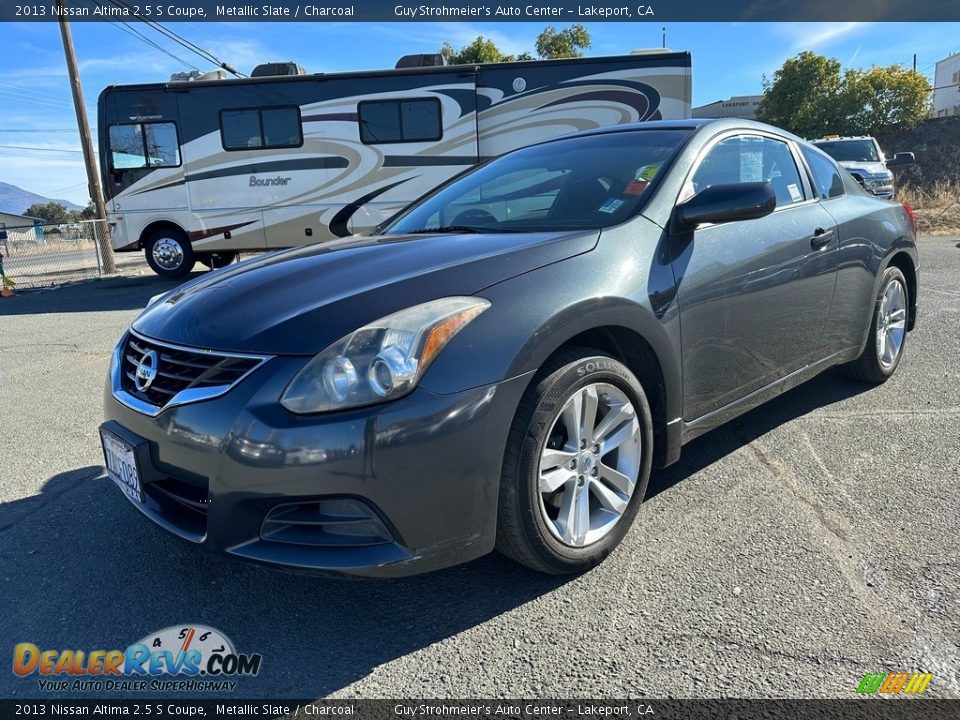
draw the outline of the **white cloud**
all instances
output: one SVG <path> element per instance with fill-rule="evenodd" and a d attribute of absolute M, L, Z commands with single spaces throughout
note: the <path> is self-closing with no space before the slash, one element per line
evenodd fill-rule
<path fill-rule="evenodd" d="M 865 29 L 872 23 L 860 22 L 843 22 L 825 23 L 779 23 L 774 26 L 777 33 L 790 43 L 792 51 L 813 50 L 824 47 L 828 47 L 849 36 Z"/>

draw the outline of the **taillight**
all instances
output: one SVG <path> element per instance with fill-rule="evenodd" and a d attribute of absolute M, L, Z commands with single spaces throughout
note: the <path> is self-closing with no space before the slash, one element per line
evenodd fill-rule
<path fill-rule="evenodd" d="M 911 224 L 912 235 L 915 237 L 917 233 L 917 227 L 915 214 L 913 209 L 907 202 L 902 203 L 903 207 L 907 214 L 910 220 Z"/>

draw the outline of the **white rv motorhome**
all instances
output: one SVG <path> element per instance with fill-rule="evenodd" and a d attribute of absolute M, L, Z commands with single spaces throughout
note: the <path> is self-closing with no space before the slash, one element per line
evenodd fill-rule
<path fill-rule="evenodd" d="M 661 52 L 609 57 L 504 63 L 473 66 L 415 67 L 381 71 L 178 82 L 107 87 L 98 99 L 100 160 L 115 251 L 144 251 L 154 271 L 173 278 L 189 272 L 198 260 L 212 267 L 232 260 L 238 251 L 264 250 L 332 239 L 371 229 L 434 187 L 479 162 L 514 149 L 569 132 L 644 120 L 688 118 L 691 107 L 690 53 Z"/>

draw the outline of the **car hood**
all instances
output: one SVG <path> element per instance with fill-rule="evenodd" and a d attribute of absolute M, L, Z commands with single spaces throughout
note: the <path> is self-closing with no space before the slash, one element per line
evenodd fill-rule
<path fill-rule="evenodd" d="M 361 326 L 406 307 L 447 296 L 472 295 L 493 284 L 592 249 L 598 241 L 598 230 L 539 233 L 413 235 L 352 237 L 269 254 L 200 277 L 180 287 L 146 309 L 133 323 L 133 330 L 156 340 L 208 349 L 266 354 L 313 354 Z"/>
<path fill-rule="evenodd" d="M 883 163 L 877 162 L 843 161 L 838 163 L 848 171 L 857 171 L 872 175 L 886 175 L 889 171 Z"/>

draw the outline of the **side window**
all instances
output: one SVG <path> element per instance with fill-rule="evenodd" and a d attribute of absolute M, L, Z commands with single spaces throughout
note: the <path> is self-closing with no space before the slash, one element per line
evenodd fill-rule
<path fill-rule="evenodd" d="M 778 208 L 804 201 L 805 197 L 800 175 L 788 145 L 782 141 L 759 136 L 734 136 L 720 141 L 710 149 L 691 179 L 693 188 L 688 188 L 688 194 L 693 194 L 713 185 L 755 182 L 769 182 L 775 192 Z"/>
<path fill-rule="evenodd" d="M 431 141 L 441 139 L 442 135 L 441 108 L 439 100 L 432 98 L 423 99 L 376 101 L 366 101 L 358 104 L 358 117 L 361 141 L 366 144 Z"/>
<path fill-rule="evenodd" d="M 819 198 L 824 200 L 839 197 L 844 195 L 844 185 L 838 170 L 832 161 L 818 152 L 806 146 L 801 146 L 801 151 L 812 172 Z"/>
<path fill-rule="evenodd" d="M 175 123 L 139 123 L 109 126 L 109 137 L 112 168 L 118 170 L 143 168 L 176 167 L 180 165 L 179 142 Z"/>
<path fill-rule="evenodd" d="M 301 120 L 299 109 L 295 107 L 223 110 L 220 115 L 222 145 L 224 149 L 230 151 L 260 149 L 300 147 L 303 141 Z"/>

